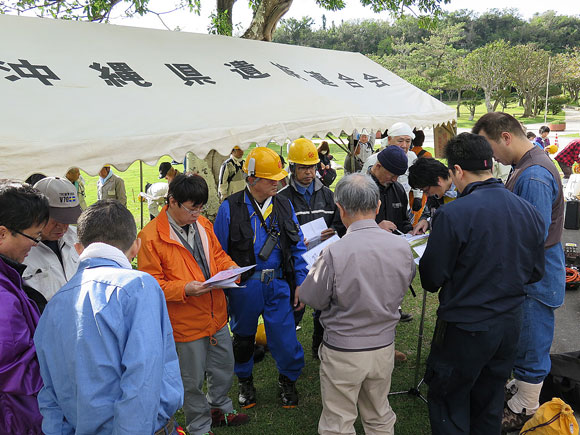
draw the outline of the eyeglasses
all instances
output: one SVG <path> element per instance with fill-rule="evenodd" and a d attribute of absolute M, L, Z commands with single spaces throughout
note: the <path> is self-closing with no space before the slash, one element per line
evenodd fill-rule
<path fill-rule="evenodd" d="M 207 210 L 207 206 L 198 206 L 191 209 L 188 208 L 181 203 L 180 204 L 181 208 L 182 207 L 188 212 L 193 215 L 196 214 L 200 214 L 206 211 Z"/>
<path fill-rule="evenodd" d="M 23 236 L 36 244 L 40 243 L 42 240 L 42 236 L 33 237 L 22 232 L 14 229 L 11 229 L 13 232 Z"/>
<path fill-rule="evenodd" d="M 303 172 L 315 170 L 316 169 L 316 165 L 297 165 L 296 168 L 298 170 L 305 171 Z"/>

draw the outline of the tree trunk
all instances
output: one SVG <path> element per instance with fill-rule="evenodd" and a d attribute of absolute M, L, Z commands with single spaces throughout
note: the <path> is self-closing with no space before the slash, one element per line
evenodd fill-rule
<path fill-rule="evenodd" d="M 524 106 L 524 112 L 522 116 L 523 117 L 531 117 L 533 114 L 533 99 L 530 95 L 526 95 L 523 106 Z"/>
<path fill-rule="evenodd" d="M 272 36 L 277 24 L 284 14 L 288 11 L 294 0 L 262 0 L 253 16 L 252 22 L 242 37 L 248 39 L 260 40 L 269 42 L 272 40 Z"/>
<path fill-rule="evenodd" d="M 237 1 L 235 0 L 217 0 L 217 7 L 216 7 L 218 15 L 222 15 L 227 12 L 228 26 L 230 30 L 230 36 L 233 29 L 232 11 L 234 3 Z"/>
<path fill-rule="evenodd" d="M 470 107 L 470 112 L 469 121 L 473 121 L 474 119 L 476 108 L 476 106 L 475 105 Z"/>
<path fill-rule="evenodd" d="M 457 104 L 456 109 L 456 113 L 458 120 L 460 116 L 461 98 L 461 90 L 458 90 Z"/>
<path fill-rule="evenodd" d="M 488 88 L 484 89 L 485 99 L 485 105 L 488 113 L 493 112 L 493 108 L 491 102 L 491 92 Z"/>
<path fill-rule="evenodd" d="M 497 99 L 496 99 L 493 105 L 493 112 L 495 112 L 496 111 L 501 99 L 499 98 Z"/>

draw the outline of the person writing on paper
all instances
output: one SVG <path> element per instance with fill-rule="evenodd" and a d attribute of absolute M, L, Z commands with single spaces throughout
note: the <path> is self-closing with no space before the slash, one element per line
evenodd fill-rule
<path fill-rule="evenodd" d="M 407 165 L 408 161 L 405 153 L 399 146 L 388 146 L 377 155 L 377 161 L 370 170 L 370 175 L 375 182 L 379 189 L 381 202 L 380 207 L 375 219 L 379 226 L 383 229 L 392 232 L 406 233 L 412 230 L 412 226 L 407 210 L 408 202 L 404 187 L 396 180 L 407 171 Z"/>
<path fill-rule="evenodd" d="M 424 234 L 430 227 L 429 225 L 435 211 L 441 206 L 457 198 L 457 190 L 449 174 L 447 167 L 439 161 L 433 158 L 419 158 L 409 169 L 409 183 L 413 189 L 420 189 L 428 198 L 419 221 L 414 227 L 412 233 L 413 235 Z"/>
<path fill-rule="evenodd" d="M 320 235 L 321 242 L 337 234 L 342 237 L 346 230 L 340 219 L 339 213 L 333 197 L 333 193 L 328 187 L 324 186 L 316 174 L 316 167 L 320 161 L 318 152 L 313 142 L 305 138 L 300 138 L 291 143 L 289 147 L 287 159 L 290 164 L 291 174 L 289 184 L 278 192 L 279 196 L 288 198 L 293 205 L 299 224 L 303 225 L 322 217 L 325 221 L 327 228 L 322 231 Z M 313 316 L 313 327 L 312 352 L 313 358 L 318 359 L 318 348 L 322 341 L 323 329 L 319 321 L 320 311 L 314 311 Z M 304 315 L 304 310 L 294 312 L 296 326 Z M 308 240 L 303 241 L 308 247 Z"/>
<path fill-rule="evenodd" d="M 276 362 L 279 373 L 278 384 L 282 406 L 289 409 L 297 406 L 299 398 L 296 388 L 296 382 L 304 366 L 304 352 L 296 336 L 295 324 L 292 312 L 297 300 L 294 294 L 295 287 L 301 284 L 307 274 L 306 263 L 302 255 L 306 252 L 301 231 L 292 205 L 288 199 L 277 195 L 277 182 L 288 175 L 283 168 L 279 155 L 267 147 L 256 147 L 247 156 L 243 169 L 247 176 L 247 186 L 245 190 L 231 195 L 221 204 L 214 226 L 215 232 L 223 247 L 240 266 L 256 265 L 256 269 L 242 276 L 242 284 L 245 288 L 229 292 L 230 324 L 234 339 L 235 372 L 239 379 L 239 402 L 242 407 L 249 408 L 256 405 L 256 392 L 252 378 L 254 347 L 259 315 L 263 316 L 269 348 Z"/>
<path fill-rule="evenodd" d="M 419 265 L 422 287 L 429 292 L 439 292 L 439 305 L 436 325 L 425 374 L 425 382 L 429 385 L 428 400 L 431 428 L 433 435 L 466 434 L 500 434 L 505 383 L 509 376 L 516 356 L 527 283 L 538 281 L 544 273 L 544 225 L 541 214 L 531 204 L 512 193 L 501 182 L 492 176 L 493 162 L 491 145 L 481 136 L 463 132 L 449 141 L 445 148 L 450 177 L 461 193 L 456 200 L 441 207 L 433 217 L 431 235 Z"/>
<path fill-rule="evenodd" d="M 320 381 L 323 408 L 318 427 L 318 434 L 354 434 L 354 425 L 359 407 L 365 433 L 382 434 L 393 434 L 396 417 L 388 402 L 388 396 L 395 357 L 395 328 L 399 319 L 398 307 L 415 275 L 416 269 L 409 244 L 402 238 L 381 229 L 374 219 L 380 207 L 379 189 L 370 177 L 362 174 L 351 174 L 342 178 L 336 186 L 335 197 L 343 223 L 348 228 L 345 237 L 324 249 L 300 288 L 300 301 L 322 311 L 321 321 L 325 328 L 324 339 L 320 350 Z"/>
<path fill-rule="evenodd" d="M 145 226 L 138 236 L 142 243 L 138 256 L 138 269 L 151 274 L 158 282 L 164 292 L 175 340 L 185 392 L 183 407 L 186 419 L 187 431 L 192 434 L 206 434 L 214 427 L 224 425 L 239 425 L 248 422 L 248 415 L 236 413 L 227 394 L 232 386 L 234 357 L 228 326 L 226 298 L 222 289 L 207 286 L 202 283 L 220 271 L 237 267 L 236 263 L 223 250 L 208 220 L 201 215 L 208 198 L 208 188 L 204 179 L 197 174 L 176 175 L 169 185 L 167 203 L 156 218 Z M 207 372 L 207 396 L 202 389 Z"/>

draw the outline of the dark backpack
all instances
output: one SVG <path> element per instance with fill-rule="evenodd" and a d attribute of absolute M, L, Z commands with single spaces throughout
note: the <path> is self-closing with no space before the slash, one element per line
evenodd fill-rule
<path fill-rule="evenodd" d="M 573 409 L 580 409 L 580 351 L 558 354 L 551 354 L 551 370 L 543 384 L 540 396 L 540 404 L 549 401 L 554 397 L 558 397 L 571 405 Z"/>

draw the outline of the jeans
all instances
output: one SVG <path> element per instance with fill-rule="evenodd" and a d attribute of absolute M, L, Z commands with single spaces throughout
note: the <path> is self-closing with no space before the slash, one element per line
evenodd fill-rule
<path fill-rule="evenodd" d="M 550 307 L 531 297 L 526 297 L 523 310 L 522 328 L 517 348 L 517 355 L 514 366 L 514 378 L 528 383 L 537 384 L 543 381 L 550 371 L 551 365 L 551 361 L 549 355 L 554 333 L 554 325 L 555 319 L 554 312 L 555 308 Z"/>

